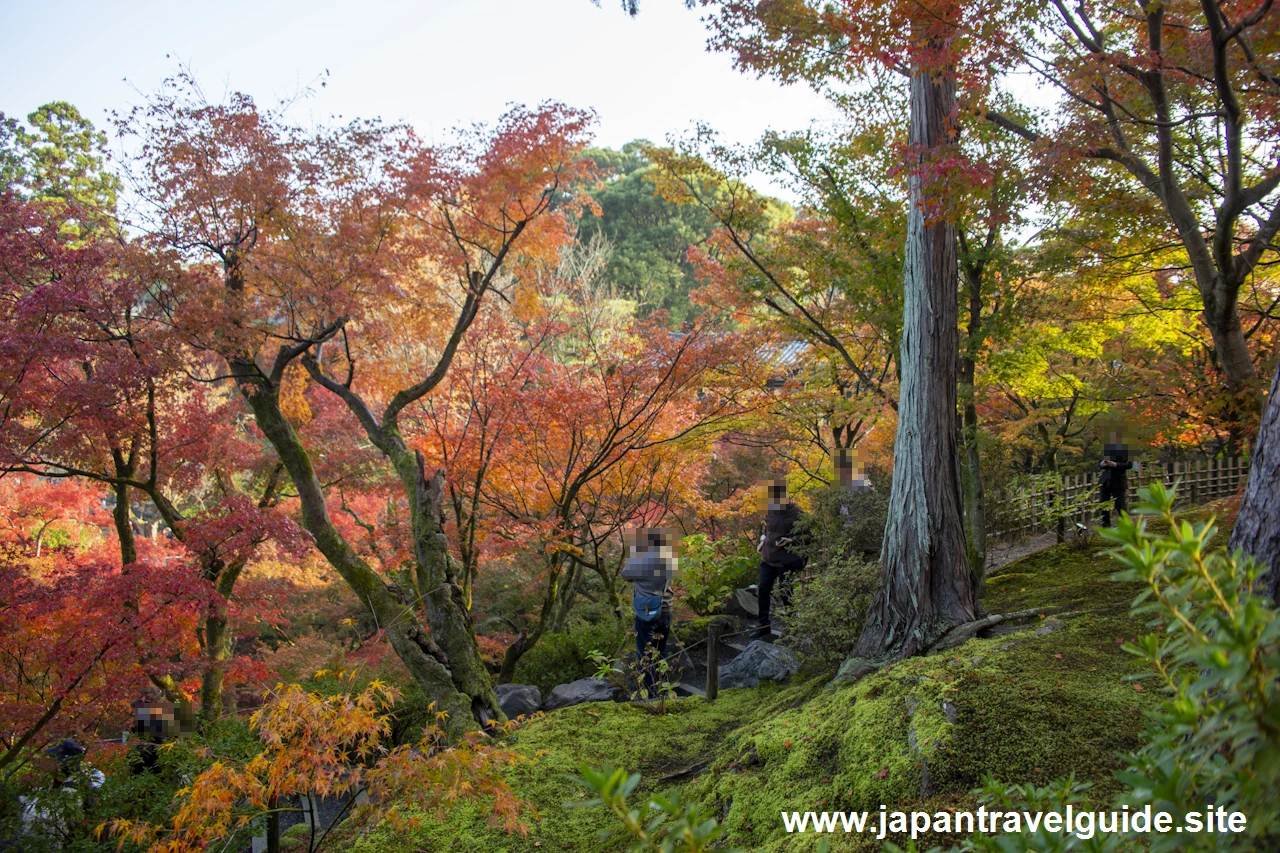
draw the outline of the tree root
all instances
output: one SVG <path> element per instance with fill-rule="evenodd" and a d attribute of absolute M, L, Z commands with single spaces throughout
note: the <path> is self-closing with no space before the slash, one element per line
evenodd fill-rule
<path fill-rule="evenodd" d="M 1004 622 L 1020 620 L 1045 615 L 1046 608 L 1036 608 L 1003 614 L 994 614 L 956 626 L 950 630 L 929 647 L 929 651 L 938 651 L 955 647 L 960 645 L 977 635 L 982 630 Z"/>

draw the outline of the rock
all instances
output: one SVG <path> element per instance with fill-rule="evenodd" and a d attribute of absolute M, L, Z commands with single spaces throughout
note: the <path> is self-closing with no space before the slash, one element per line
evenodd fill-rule
<path fill-rule="evenodd" d="M 588 677 L 570 683 L 557 685 L 551 692 L 542 706 L 542 710 L 549 711 L 568 706 L 589 702 L 610 701 L 615 698 L 614 688 L 604 680 Z"/>
<path fill-rule="evenodd" d="M 1034 632 L 1036 636 L 1046 636 L 1056 632 L 1064 628 L 1065 624 L 1060 620 L 1052 617 L 1045 620 L 1043 624 Z"/>
<path fill-rule="evenodd" d="M 740 655 L 727 664 L 719 668 L 719 685 L 723 688 L 746 687 L 756 687 L 764 679 L 782 681 L 799 671 L 799 661 L 791 650 L 784 647 L 757 640 L 750 643 Z"/>
<path fill-rule="evenodd" d="M 513 684 L 503 684 L 497 686 L 495 690 L 500 707 L 506 716 L 511 719 L 521 716 L 528 716 L 539 710 L 542 702 L 542 698 L 539 688 L 533 685 Z"/>
<path fill-rule="evenodd" d="M 758 598 L 755 588 L 736 589 L 726 600 L 722 606 L 723 611 L 729 615 L 744 618 L 754 619 L 758 617 L 759 609 Z"/>
<path fill-rule="evenodd" d="M 842 663 L 836 676 L 831 682 L 832 686 L 855 683 L 868 675 L 877 671 L 877 667 L 873 665 L 866 659 L 854 657 L 847 659 Z"/>

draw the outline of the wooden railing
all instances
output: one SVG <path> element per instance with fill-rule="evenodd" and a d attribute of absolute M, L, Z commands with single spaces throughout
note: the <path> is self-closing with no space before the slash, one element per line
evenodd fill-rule
<path fill-rule="evenodd" d="M 995 498 L 996 520 L 988 536 L 1001 539 L 1014 539 L 1052 531 L 1059 526 L 1059 517 L 1068 528 L 1077 523 L 1096 524 L 1100 515 L 1100 489 L 1097 472 L 1065 475 L 1056 481 L 1038 484 L 1004 499 Z M 1145 464 L 1127 475 L 1128 507 L 1134 506 L 1138 489 L 1158 480 L 1167 486 L 1180 479 L 1179 505 L 1196 505 L 1236 494 L 1247 478 L 1248 462 L 1238 458 L 1200 460 L 1169 465 Z"/>

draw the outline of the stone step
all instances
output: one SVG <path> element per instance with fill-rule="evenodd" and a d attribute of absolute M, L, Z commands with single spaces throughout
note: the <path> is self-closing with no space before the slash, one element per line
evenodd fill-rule
<path fill-rule="evenodd" d="M 706 694 L 704 689 L 692 684 L 686 682 L 682 682 L 676 685 L 675 689 L 677 693 L 687 696 L 697 696 L 705 698 Z"/>

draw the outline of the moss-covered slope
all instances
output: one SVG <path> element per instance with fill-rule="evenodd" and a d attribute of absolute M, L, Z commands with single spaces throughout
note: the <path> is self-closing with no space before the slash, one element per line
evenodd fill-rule
<path fill-rule="evenodd" d="M 867 810 L 878 814 L 879 808 L 936 810 L 971 805 L 970 790 L 989 772 L 1006 782 L 1044 782 L 1069 775 L 1093 782 L 1100 797 L 1113 791 L 1118 752 L 1134 748 L 1154 697 L 1123 678 L 1138 669 L 1119 644 L 1144 630 L 1126 608 L 1138 590 L 1111 581 L 1112 563 L 1106 559 L 1058 546 L 1009 565 L 989 579 L 984 606 L 993 613 L 1044 606 L 1084 613 L 1061 620 L 1037 620 L 1001 636 L 974 640 L 946 653 L 908 660 L 840 688 L 828 688 L 824 677 L 782 687 L 725 691 L 715 704 L 692 698 L 672 704 L 665 716 L 631 705 L 591 705 L 556 712 L 523 728 L 515 737 L 516 748 L 537 760 L 513 774 L 515 789 L 539 810 L 527 839 L 490 829 L 476 807 L 460 807 L 440 823 L 427 817 L 421 830 L 407 837 L 380 832 L 358 843 L 359 851 L 604 851 L 596 832 L 609 823 L 599 811 L 562 808 L 582 791 L 566 778 L 583 762 L 599 766 L 607 761 L 644 774 L 647 788 L 683 783 L 683 794 L 715 807 L 727 827 L 731 844 L 748 851 L 802 851 L 816 848 L 819 836 L 785 833 L 780 811 Z M 832 849 L 878 849 L 874 838 L 837 835 Z M 664 783 L 659 779 L 705 763 L 705 771 Z"/>

